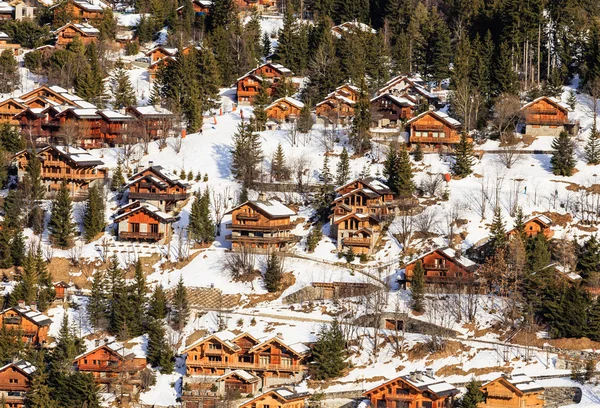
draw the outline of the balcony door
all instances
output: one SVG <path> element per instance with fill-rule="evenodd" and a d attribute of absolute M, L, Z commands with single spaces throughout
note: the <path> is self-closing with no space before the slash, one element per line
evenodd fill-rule
<path fill-rule="evenodd" d="M 130 232 L 140 233 L 140 224 L 138 223 L 131 223 L 129 224 Z"/>

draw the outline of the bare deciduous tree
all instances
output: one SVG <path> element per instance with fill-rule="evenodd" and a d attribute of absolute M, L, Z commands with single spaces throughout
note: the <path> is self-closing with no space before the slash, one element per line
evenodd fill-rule
<path fill-rule="evenodd" d="M 438 221 L 437 212 L 431 208 L 427 208 L 419 214 L 414 217 L 415 230 L 425 237 L 428 236 L 436 229 Z"/>
<path fill-rule="evenodd" d="M 518 95 L 504 94 L 499 97 L 494 105 L 494 111 L 492 123 L 499 134 L 501 144 L 514 144 L 514 133 L 509 132 L 514 129 L 520 117 L 521 111 L 521 105 Z"/>
<path fill-rule="evenodd" d="M 221 224 L 225 214 L 228 210 L 232 201 L 229 186 L 222 191 L 220 193 L 213 189 L 211 192 L 211 202 L 215 217 L 216 231 L 217 235 L 220 235 L 221 228 Z"/>
<path fill-rule="evenodd" d="M 223 269 L 234 279 L 239 279 L 254 272 L 256 263 L 256 258 L 254 249 L 247 246 L 243 246 L 237 251 L 233 251 L 226 254 Z"/>
<path fill-rule="evenodd" d="M 436 174 L 428 172 L 421 180 L 421 190 L 425 193 L 430 195 L 434 197 L 439 195 L 443 182 L 443 180 L 440 174 Z"/>
<path fill-rule="evenodd" d="M 500 147 L 500 151 L 497 156 L 499 162 L 505 166 L 509 169 L 520 161 L 522 156 L 519 154 L 519 150 L 517 144 L 513 144 L 509 145 Z"/>
<path fill-rule="evenodd" d="M 447 238 L 449 247 L 452 248 L 454 247 L 454 237 L 456 233 L 458 226 L 458 222 L 462 216 L 463 210 L 463 204 L 456 202 L 451 205 L 447 207 L 444 213 L 443 220 L 444 218 L 443 226 L 444 230 L 442 232 Z"/>

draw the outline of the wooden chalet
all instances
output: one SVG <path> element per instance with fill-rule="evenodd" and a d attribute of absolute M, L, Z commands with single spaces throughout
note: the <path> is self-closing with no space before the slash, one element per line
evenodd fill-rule
<path fill-rule="evenodd" d="M 27 109 L 27 106 L 23 103 L 24 101 L 18 98 L 10 98 L 0 101 L 0 122 L 3 123 L 9 122 L 7 123 L 14 125 L 18 125 L 19 121 L 13 117 L 23 111 Z"/>
<path fill-rule="evenodd" d="M 542 214 L 538 214 L 527 219 L 524 223 L 525 234 L 529 237 L 542 233 L 549 239 L 554 236 L 554 231 L 551 229 L 552 221 L 550 218 Z M 507 234 L 509 238 L 518 233 L 513 227 Z"/>
<path fill-rule="evenodd" d="M 12 20 L 14 17 L 14 7 L 11 5 L 6 1 L 0 1 L 0 21 L 7 20 Z"/>
<path fill-rule="evenodd" d="M 35 345 L 42 345 L 46 343 L 48 334 L 49 327 L 52 321 L 49 317 L 38 311 L 35 302 L 30 306 L 26 306 L 24 302 L 20 301 L 18 306 L 8 308 L 0 312 L 0 326 L 5 326 L 7 330 L 12 331 L 21 336 L 23 342 Z"/>
<path fill-rule="evenodd" d="M 98 114 L 97 108 L 85 109 L 69 108 L 59 111 L 54 116 L 54 121 L 53 125 L 56 130 L 52 138 L 51 142 L 60 143 L 64 144 L 66 142 L 64 139 L 62 129 L 69 127 L 77 134 L 76 138 L 80 147 L 86 149 L 103 147 L 103 143 L 101 131 L 101 125 L 104 118 Z"/>
<path fill-rule="evenodd" d="M 265 108 L 268 117 L 276 120 L 281 122 L 284 121 L 291 121 L 296 119 L 299 117 L 301 110 L 304 106 L 302 102 L 290 97 L 284 97 L 274 101 L 272 104 Z"/>
<path fill-rule="evenodd" d="M 277 388 L 263 393 L 246 402 L 242 403 L 238 408 L 263 408 L 267 407 L 272 408 L 305 408 L 307 399 L 310 397 L 310 393 L 306 392 L 297 392 L 288 388 Z"/>
<path fill-rule="evenodd" d="M 261 387 L 268 387 L 283 381 L 291 382 L 301 379 L 306 367 L 305 363 L 309 349 L 302 343 L 288 344 L 279 336 L 274 336 L 260 341 L 248 333 L 236 334 L 230 331 L 220 331 L 191 344 L 183 353 L 186 357 L 186 370 L 188 376 L 203 376 L 212 375 L 222 376 L 233 370 L 243 370 L 260 378 L 262 382 Z"/>
<path fill-rule="evenodd" d="M 149 58 L 151 64 L 161 60 L 166 57 L 175 57 L 177 53 L 177 48 L 158 46 L 146 52 L 145 56 Z"/>
<path fill-rule="evenodd" d="M 240 10 L 248 10 L 255 9 L 260 12 L 269 11 L 277 12 L 277 0 L 234 0 Z"/>
<path fill-rule="evenodd" d="M 425 85 L 424 81 L 418 76 L 400 75 L 391 79 L 381 88 L 376 92 L 377 96 L 387 93 L 391 93 L 395 95 L 399 95 L 408 88 L 412 86 L 424 87 Z"/>
<path fill-rule="evenodd" d="M 452 385 L 442 380 L 435 378 L 431 369 L 428 369 L 424 372 L 418 371 L 412 372 L 408 375 L 401 376 L 386 382 L 363 393 L 363 396 L 370 400 L 371 407 L 376 408 L 449 408 L 453 406 L 454 397 L 459 394 L 459 390 Z"/>
<path fill-rule="evenodd" d="M 563 131 L 569 131 L 573 128 L 574 124 L 569 121 L 569 113 L 570 109 L 568 105 L 554 98 L 542 96 L 524 105 L 521 109 L 521 113 L 524 126 L 524 133 L 533 136 L 551 136 L 556 137 Z"/>
<path fill-rule="evenodd" d="M 261 65 L 250 72 L 255 75 L 259 76 L 264 79 L 270 80 L 274 82 L 277 82 L 283 78 L 289 77 L 293 76 L 293 72 L 287 68 L 282 65 L 277 63 L 268 62 Z"/>
<path fill-rule="evenodd" d="M 173 135 L 179 132 L 178 124 L 176 120 L 176 116 L 170 111 L 164 108 L 152 106 L 134 107 L 133 106 L 126 109 L 127 113 L 135 118 L 141 126 L 143 131 L 153 140 L 161 138 L 166 133 Z"/>
<path fill-rule="evenodd" d="M 175 57 L 168 56 L 151 63 L 147 69 L 151 80 L 154 80 L 156 77 L 160 68 L 164 65 L 168 64 L 175 61 Z"/>
<path fill-rule="evenodd" d="M 14 43 L 12 38 L 4 32 L 0 32 L 0 53 L 6 50 L 10 50 L 15 56 L 19 55 L 21 49 L 21 45 Z M 0 13 L 1 13 L 2 8 L 0 5 Z M 2 20 L 1 17 L 2 15 L 0 14 L 0 21 Z"/>
<path fill-rule="evenodd" d="M 389 93 L 385 93 L 370 100 L 370 108 L 374 127 L 382 128 L 387 127 L 399 127 L 408 120 L 412 118 L 417 105 L 407 98 L 397 96 Z"/>
<path fill-rule="evenodd" d="M 171 224 L 180 218 L 161 211 L 156 207 L 150 204 L 137 201 L 133 201 L 119 209 L 114 219 L 117 229 L 117 236 L 119 240 L 125 240 L 146 241 L 162 243 L 166 242 L 171 235 Z"/>
<path fill-rule="evenodd" d="M 61 105 L 87 109 L 88 108 L 96 108 L 96 106 L 84 100 L 79 96 L 69 93 L 69 91 L 59 86 L 48 86 L 44 85 L 20 96 L 19 100 L 23 100 L 23 104 L 30 108 L 46 108 Z"/>
<path fill-rule="evenodd" d="M 423 80 L 417 76 L 400 75 L 387 82 L 381 89 L 377 91 L 376 95 L 380 96 L 387 93 L 400 97 L 406 98 L 415 104 L 417 111 L 427 110 L 431 106 L 439 109 L 442 105 L 440 99 L 436 94 L 428 90 Z"/>
<path fill-rule="evenodd" d="M 258 200 L 248 201 L 236 207 L 227 213 L 232 215 L 231 223 L 226 224 L 226 228 L 233 232 L 225 237 L 231 243 L 234 250 L 243 247 L 257 248 L 261 250 L 276 249 L 284 249 L 298 241 L 298 237 L 290 232 L 296 225 L 291 221 L 291 217 L 296 215 L 296 212 L 277 200 L 267 200 L 262 194 Z"/>
<path fill-rule="evenodd" d="M 65 47 L 72 42 L 75 37 L 79 37 L 85 46 L 93 42 L 96 42 L 100 33 L 98 29 L 88 24 L 68 23 L 52 32 L 56 39 L 56 47 L 64 48 Z"/>
<path fill-rule="evenodd" d="M 355 254 L 363 254 L 368 255 L 372 253 L 377 242 L 386 219 L 393 214 L 395 201 L 392 191 L 381 181 L 375 178 L 370 177 L 363 179 L 356 179 L 336 189 L 338 195 L 333 202 L 332 208 L 330 235 L 337 240 L 337 251 L 342 252 L 350 250 Z"/>
<path fill-rule="evenodd" d="M 105 109 L 103 110 L 98 110 L 97 113 L 101 118 L 100 125 L 100 139 L 102 143 L 113 147 L 118 144 L 127 143 L 131 137 L 131 126 L 135 119 L 131 116 L 112 110 Z"/>
<path fill-rule="evenodd" d="M 102 7 L 85 0 L 65 0 L 50 8 L 54 13 L 55 18 L 59 18 L 61 14 L 66 14 L 71 22 L 78 23 L 101 19 L 104 11 Z"/>
<path fill-rule="evenodd" d="M 344 84 L 327 95 L 325 99 L 316 105 L 315 110 L 317 117 L 327 119 L 329 122 L 339 124 L 344 124 L 348 123 L 354 115 L 354 106 L 358 100 L 360 93 L 360 89 L 359 88 L 349 84 Z"/>
<path fill-rule="evenodd" d="M 144 203 L 148 203 L 160 209 L 161 211 L 170 212 L 189 197 L 187 192 L 189 185 L 181 181 L 180 177 L 169 172 L 161 166 L 151 166 L 133 175 L 130 182 L 125 186 L 128 190 L 128 196 L 129 202 L 139 201 Z"/>
<path fill-rule="evenodd" d="M 10 363 L 0 368 L 0 398 L 8 408 L 26 408 L 26 396 L 31 387 L 32 376 L 36 369 L 32 364 L 24 360 L 14 362 Z"/>
<path fill-rule="evenodd" d="M 66 294 L 67 289 L 71 286 L 69 284 L 63 281 L 60 281 L 53 284 L 55 292 L 55 299 L 60 300 L 65 300 L 67 297 L 67 292 Z"/>
<path fill-rule="evenodd" d="M 214 403 L 216 399 L 229 397 L 233 395 L 239 395 L 244 397 L 258 394 L 262 384 L 261 378 L 244 370 L 238 369 L 219 376 L 208 375 L 204 376 L 187 376 L 183 378 L 184 384 L 181 399 L 184 407 L 214 407 Z"/>
<path fill-rule="evenodd" d="M 480 388 L 484 395 L 484 401 L 477 404 L 477 408 L 542 408 L 544 405 L 544 388 L 538 383 L 523 373 L 515 375 L 504 375 L 482 385 Z"/>
<path fill-rule="evenodd" d="M 413 275 L 414 268 L 418 261 L 421 261 L 424 271 L 424 280 L 427 285 L 442 285 L 465 284 L 474 282 L 474 273 L 477 267 L 476 263 L 458 253 L 454 250 L 450 248 L 439 248 L 435 250 L 425 254 L 410 262 L 405 267 L 405 278 L 406 286 L 410 287 Z"/>
<path fill-rule="evenodd" d="M 248 73 L 243 76 L 237 79 L 236 84 L 236 88 L 237 100 L 239 105 L 248 105 L 254 103 L 254 98 L 258 95 L 260 88 L 264 82 L 262 77 L 252 73 Z M 267 92 L 269 95 L 273 93 L 271 87 L 267 88 Z"/>
<path fill-rule="evenodd" d="M 101 183 L 107 176 L 107 169 L 102 167 L 104 163 L 83 149 L 74 147 L 54 146 L 46 146 L 36 151 L 41 162 L 42 170 L 41 174 L 42 180 L 48 192 L 54 192 L 59 189 L 63 181 L 67 183 L 67 185 L 73 196 L 85 194 L 91 185 L 95 183 Z M 28 150 L 24 150 L 14 155 L 13 160 L 16 164 L 18 175 L 18 180 L 21 181 L 26 173 L 27 163 L 32 152 Z"/>
<path fill-rule="evenodd" d="M 135 385 L 140 383 L 139 374 L 147 365 L 146 358 L 144 355 L 136 354 L 129 350 L 123 345 L 116 342 L 100 345 L 91 350 L 76 357 L 73 361 L 73 365 L 76 371 L 91 374 L 97 384 L 106 386 L 110 392 L 117 381 L 121 382 L 125 385 L 125 389 L 133 389 Z"/>
<path fill-rule="evenodd" d="M 460 142 L 460 133 L 462 129 L 461 123 L 442 112 L 438 111 L 427 111 L 407 121 L 407 125 L 409 133 L 409 140 L 410 144 L 421 144 L 423 148 L 428 150 L 441 149 L 445 146 L 451 146 Z"/>

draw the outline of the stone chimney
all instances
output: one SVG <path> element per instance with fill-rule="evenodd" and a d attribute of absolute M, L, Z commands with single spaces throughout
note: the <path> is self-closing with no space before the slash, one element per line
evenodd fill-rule
<path fill-rule="evenodd" d="M 422 372 L 418 371 L 416 373 L 416 377 L 417 381 L 421 381 L 423 380 L 422 376 Z"/>
<path fill-rule="evenodd" d="M 152 167 L 153 165 L 153 161 L 148 161 L 148 167 Z"/>
<path fill-rule="evenodd" d="M 30 307 L 31 310 L 34 311 L 38 311 L 37 307 L 37 303 L 35 302 L 31 302 Z"/>
<path fill-rule="evenodd" d="M 415 372 L 411 372 L 409 377 L 410 381 L 414 381 L 413 382 L 417 381 L 417 373 Z"/>
<path fill-rule="evenodd" d="M 23 300 L 19 300 L 18 303 L 18 307 L 21 308 L 25 308 L 25 301 Z"/>
<path fill-rule="evenodd" d="M 100 344 L 100 339 L 95 339 L 94 341 L 95 347 L 98 347 Z"/>
<path fill-rule="evenodd" d="M 258 198 L 259 201 L 266 201 L 266 194 L 264 192 L 260 192 Z"/>
<path fill-rule="evenodd" d="M 426 375 L 431 378 L 434 378 L 433 369 L 431 368 L 427 368 L 426 371 Z"/>
<path fill-rule="evenodd" d="M 429 111 L 435 111 L 435 106 L 433 105 L 429 105 L 428 108 Z"/>

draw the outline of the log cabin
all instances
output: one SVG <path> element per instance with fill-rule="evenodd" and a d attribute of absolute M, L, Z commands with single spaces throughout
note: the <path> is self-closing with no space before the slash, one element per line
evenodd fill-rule
<path fill-rule="evenodd" d="M 124 186 L 128 189 L 128 199 L 130 203 L 137 201 L 150 204 L 167 213 L 172 211 L 190 196 L 187 192 L 189 185 L 181 181 L 180 177 L 168 171 L 161 166 L 151 166 L 133 175 L 130 182 Z"/>
<path fill-rule="evenodd" d="M 514 375 L 504 375 L 482 385 L 480 388 L 484 395 L 484 401 L 477 404 L 477 408 L 542 408 L 544 405 L 544 388 L 538 383 L 523 373 Z"/>
<path fill-rule="evenodd" d="M 409 144 L 420 144 L 426 150 L 442 149 L 445 147 L 452 146 L 460 142 L 460 133 L 462 126 L 460 122 L 452 118 L 445 113 L 438 111 L 433 111 L 429 110 L 407 121 L 407 125 L 409 133 Z"/>
<path fill-rule="evenodd" d="M 213 407 L 212 403 L 215 399 L 222 398 L 231 398 L 235 396 L 247 397 L 249 395 L 255 395 L 259 392 L 262 383 L 261 378 L 244 370 L 238 369 L 219 376 L 208 375 L 204 376 L 187 376 L 183 378 L 184 385 L 181 398 L 184 407 Z"/>
<path fill-rule="evenodd" d="M 54 146 L 46 146 L 35 151 L 41 162 L 41 173 L 42 181 L 48 193 L 54 193 L 59 189 L 63 181 L 66 182 L 72 196 L 76 197 L 85 195 L 92 184 L 101 183 L 107 178 L 108 170 L 103 167 L 104 163 L 83 149 L 74 147 Z M 16 163 L 18 179 L 21 182 L 26 173 L 27 163 L 31 153 L 28 149 L 15 154 L 12 160 Z"/>
<path fill-rule="evenodd" d="M 369 398 L 371 408 L 449 408 L 453 406 L 454 397 L 459 394 L 459 390 L 452 385 L 433 376 L 433 370 L 429 368 L 425 371 L 415 371 L 407 375 L 401 376 L 386 382 L 363 393 L 363 397 Z"/>
<path fill-rule="evenodd" d="M 155 79 L 159 71 L 162 66 L 173 62 L 175 61 L 175 57 L 168 56 L 163 58 L 162 58 L 150 64 L 148 68 L 147 68 L 150 78 L 151 81 Z"/>
<path fill-rule="evenodd" d="M 76 357 L 73 361 L 73 366 L 75 370 L 83 373 L 87 373 L 92 375 L 96 384 L 107 387 L 109 392 L 113 390 L 117 382 L 122 383 L 126 391 L 132 391 L 136 385 L 141 383 L 139 376 L 140 372 L 146 367 L 147 363 L 145 355 L 140 352 L 136 353 L 126 348 L 122 343 L 112 342 L 107 344 L 99 345 L 92 349 Z"/>
<path fill-rule="evenodd" d="M 391 93 L 395 95 L 398 95 L 409 87 L 414 86 L 424 87 L 426 85 L 420 76 L 399 75 L 391 79 L 381 88 L 376 92 L 377 96 L 387 93 Z"/>
<path fill-rule="evenodd" d="M 239 408 L 305 408 L 307 399 L 310 397 L 310 393 L 306 392 L 297 392 L 286 387 L 282 387 L 267 391 L 239 405 Z"/>
<path fill-rule="evenodd" d="M 17 306 L 8 308 L 0 312 L 0 326 L 4 326 L 7 330 L 12 331 L 20 335 L 23 342 L 37 346 L 44 345 L 47 341 L 48 331 L 52 321 L 49 317 L 38 311 L 36 304 L 32 302 L 31 306 L 26 306 L 24 301 L 19 301 Z"/>
<path fill-rule="evenodd" d="M 277 63 L 268 62 L 261 65 L 249 72 L 264 79 L 269 80 L 273 82 L 277 82 L 285 77 L 293 77 L 293 72 L 289 69 L 282 65 Z"/>
<path fill-rule="evenodd" d="M 101 6 L 92 3 L 85 0 L 65 0 L 50 8 L 53 12 L 55 18 L 59 18 L 63 15 L 67 15 L 69 20 L 74 23 L 80 23 L 92 20 L 98 20 L 102 18 L 104 10 Z"/>
<path fill-rule="evenodd" d="M 349 123 L 350 119 L 354 116 L 354 106 L 360 95 L 360 90 L 359 88 L 349 84 L 344 84 L 335 89 L 334 91 L 327 95 L 325 99 L 316 105 L 315 112 L 317 116 L 328 120 L 330 123 L 343 124 Z"/>
<path fill-rule="evenodd" d="M 423 255 L 409 262 L 405 267 L 405 278 L 406 287 L 410 287 L 413 275 L 414 268 L 418 261 L 421 261 L 424 271 L 424 280 L 426 285 L 441 285 L 466 284 L 473 283 L 475 279 L 474 273 L 477 267 L 476 263 L 450 248 L 438 248 Z"/>
<path fill-rule="evenodd" d="M 290 97 L 284 97 L 274 101 L 273 103 L 265 108 L 268 117 L 281 122 L 286 121 L 291 121 L 296 120 L 299 116 L 301 111 L 304 106 L 302 102 Z"/>
<path fill-rule="evenodd" d="M 85 46 L 93 42 L 96 42 L 100 33 L 98 29 L 88 24 L 68 23 L 67 24 L 57 29 L 52 32 L 56 39 L 55 46 L 59 48 L 64 48 L 73 41 L 75 37 L 79 37 Z"/>
<path fill-rule="evenodd" d="M 36 370 L 35 366 L 24 360 L 21 360 L 7 364 L 0 368 L 0 398 L 8 408 L 26 408 L 26 396 L 31 387 L 32 376 Z"/>
<path fill-rule="evenodd" d="M 79 145 L 82 149 L 90 149 L 103 147 L 103 142 L 101 132 L 101 125 L 103 118 L 98 113 L 96 108 L 87 109 L 73 108 L 69 108 L 60 111 L 54 115 L 54 121 L 53 125 L 58 127 L 51 139 L 51 143 L 60 144 L 66 144 L 69 138 Z"/>
<path fill-rule="evenodd" d="M 100 123 L 100 139 L 102 143 L 112 147 L 118 144 L 128 143 L 130 139 L 132 130 L 131 127 L 135 120 L 132 116 L 111 110 L 105 109 L 103 110 L 98 110 L 97 113 L 102 119 Z"/>
<path fill-rule="evenodd" d="M 23 104 L 31 108 L 44 108 L 61 105 L 87 109 L 90 108 L 96 108 L 96 106 L 84 100 L 77 95 L 72 94 L 67 90 L 59 86 L 48 86 L 44 85 L 20 96 L 19 99 L 24 101 Z"/>
<path fill-rule="evenodd" d="M 152 64 L 166 57 L 175 57 L 177 53 L 177 48 L 159 46 L 154 48 L 147 52 L 146 52 L 145 56 L 149 58 L 151 64 Z"/>
<path fill-rule="evenodd" d="M 132 106 L 126 109 L 126 112 L 137 120 L 143 131 L 151 140 L 155 140 L 161 138 L 165 133 L 171 136 L 178 133 L 179 129 L 176 117 L 173 113 L 165 108 L 152 106 L 140 106 L 136 107 Z"/>
<path fill-rule="evenodd" d="M 17 114 L 27 109 L 27 107 L 24 103 L 24 101 L 19 98 L 11 98 L 0 101 L 0 122 L 3 123 L 9 122 L 7 123 L 14 125 L 19 125 L 19 121 L 13 117 Z"/>
<path fill-rule="evenodd" d="M 163 243 L 167 242 L 171 235 L 171 224 L 180 218 L 167 214 L 151 204 L 135 201 L 119 208 L 113 222 L 117 225 L 117 236 L 119 240 L 149 241 L 150 242 Z"/>
<path fill-rule="evenodd" d="M 267 200 L 262 193 L 257 200 L 246 201 L 231 210 L 226 214 L 231 214 L 232 219 L 225 227 L 232 231 L 226 238 L 231 244 L 233 250 L 249 247 L 261 250 L 278 249 L 284 249 L 298 241 L 298 237 L 292 234 L 291 230 L 295 228 L 295 224 L 291 221 L 291 217 L 296 215 L 296 212 L 277 200 Z"/>
<path fill-rule="evenodd" d="M 236 0 L 235 2 L 240 10 L 246 10 L 255 9 L 260 12 L 270 11 L 277 12 L 277 4 L 276 0 Z"/>
<path fill-rule="evenodd" d="M 524 105 L 521 109 L 521 115 L 523 119 L 524 127 L 524 133 L 531 136 L 551 136 L 556 137 L 563 131 L 570 131 L 574 125 L 569 120 L 569 106 L 555 98 L 542 96 Z"/>
<path fill-rule="evenodd" d="M 259 76 L 252 73 L 248 73 L 243 76 L 237 79 L 236 84 L 236 90 L 237 100 L 239 105 L 248 105 L 253 104 L 254 98 L 258 95 L 260 88 L 265 81 Z M 267 92 L 269 95 L 272 94 L 272 88 L 267 88 Z"/>
<path fill-rule="evenodd" d="M 370 100 L 370 107 L 372 119 L 372 125 L 378 128 L 399 127 L 408 120 L 412 118 L 416 108 L 416 104 L 406 98 L 393 95 L 389 93 L 385 93 Z"/>
<path fill-rule="evenodd" d="M 550 218 L 542 214 L 538 214 L 531 217 L 524 222 L 524 231 L 527 237 L 531 237 L 536 235 L 542 233 L 549 239 L 554 236 L 554 231 L 551 229 L 552 221 Z M 507 232 L 507 235 L 509 239 L 517 233 L 517 232 L 514 228 Z"/>
<path fill-rule="evenodd" d="M 0 31 L 0 53 L 1 53 L 5 50 L 9 50 L 15 55 L 13 56 L 18 56 L 20 53 L 21 49 L 21 45 L 19 44 L 14 43 L 12 37 L 5 33 Z M 0 16 L 0 22 L 1 20 L 1 14 Z M 1 7 L 0 5 L 0 9 L 1 11 Z"/>
<path fill-rule="evenodd" d="M 330 236 L 337 240 L 337 252 L 351 251 L 355 254 L 368 255 L 372 254 L 386 220 L 393 215 L 394 195 L 387 185 L 378 179 L 371 177 L 363 179 L 356 179 L 336 189 L 337 196 L 334 200 L 332 207 Z"/>
<path fill-rule="evenodd" d="M 262 379 L 259 388 L 272 386 L 280 383 L 300 380 L 306 369 L 306 359 L 310 348 L 301 343 L 288 344 L 278 335 L 259 340 L 247 332 L 237 334 L 230 331 L 221 331 L 199 340 L 188 347 L 183 353 L 186 359 L 186 371 L 188 376 L 202 376 L 212 375 L 222 376 L 233 370 L 243 370 Z"/>

